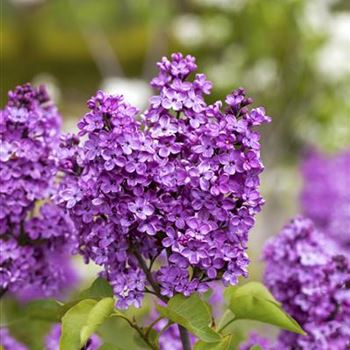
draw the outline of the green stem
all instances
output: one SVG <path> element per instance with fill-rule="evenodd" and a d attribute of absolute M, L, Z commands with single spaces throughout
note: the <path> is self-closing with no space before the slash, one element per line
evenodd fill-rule
<path fill-rule="evenodd" d="M 0 291 L 0 299 L 4 296 L 7 291 L 7 288 L 1 288 Z"/>
<path fill-rule="evenodd" d="M 147 328 L 146 334 L 144 334 L 148 337 L 149 334 L 151 330 L 154 326 L 157 323 L 162 319 L 164 318 L 160 316 L 161 317 L 159 317 L 150 324 Z"/>
<path fill-rule="evenodd" d="M 159 350 L 158 348 L 149 341 L 147 333 L 145 335 L 142 330 L 136 323 L 131 321 L 125 316 L 122 317 L 122 316 L 118 314 L 114 315 L 114 316 L 119 317 L 125 320 L 130 326 L 132 328 L 136 330 L 140 336 L 145 342 L 152 350 Z M 111 315 L 113 316 L 113 314 Z"/>
<path fill-rule="evenodd" d="M 134 255 L 138 261 L 140 265 L 140 266 L 145 274 L 148 281 L 152 287 L 157 297 L 164 302 L 167 303 L 169 299 L 161 294 L 160 286 L 158 284 L 153 278 L 151 271 L 148 268 L 146 263 L 143 258 L 136 249 L 132 251 Z M 191 350 L 191 345 L 188 331 L 183 327 L 179 324 L 178 327 L 180 333 L 180 337 L 183 348 L 183 350 Z"/>
<path fill-rule="evenodd" d="M 161 296 L 161 291 L 159 286 L 155 280 L 154 280 L 151 272 L 148 268 L 147 265 L 142 257 L 136 249 L 132 251 L 134 255 L 138 261 L 140 265 L 140 266 L 145 274 L 148 281 L 152 287 L 154 291 L 159 299 L 166 303 L 168 302 L 168 298 L 162 295 Z"/>

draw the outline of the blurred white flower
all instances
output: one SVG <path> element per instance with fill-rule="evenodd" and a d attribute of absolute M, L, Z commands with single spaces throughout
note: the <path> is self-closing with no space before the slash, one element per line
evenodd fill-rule
<path fill-rule="evenodd" d="M 205 39 L 202 24 L 200 19 L 198 16 L 190 14 L 186 14 L 175 18 L 173 25 L 173 34 L 178 41 L 183 45 L 189 47 L 202 45 Z"/>
<path fill-rule="evenodd" d="M 148 83 L 140 79 L 130 79 L 118 77 L 111 77 L 104 79 L 101 85 L 101 89 L 108 93 L 118 95 L 123 95 L 126 101 L 132 105 L 142 109 L 146 106 L 149 98 L 152 94 L 152 90 Z"/>
<path fill-rule="evenodd" d="M 318 67 L 321 73 L 332 79 L 337 80 L 343 78 L 345 74 L 350 74 L 350 14 L 339 14 L 337 15 L 333 15 L 327 24 L 328 27 L 329 39 L 325 45 L 320 51 L 318 55 Z"/>
<path fill-rule="evenodd" d="M 262 91 L 267 88 L 271 87 L 278 79 L 277 68 L 276 62 L 271 58 L 264 58 L 257 61 L 252 67 L 252 68 L 247 71 L 244 77 L 244 85 L 258 91 Z"/>
<path fill-rule="evenodd" d="M 333 13 L 330 7 L 339 0 L 308 0 L 304 15 L 301 22 L 305 27 L 306 33 L 310 31 L 317 34 L 325 35 L 327 39 L 325 43 L 318 53 L 316 60 L 316 67 L 320 73 L 324 75 L 327 79 L 338 80 L 342 79 L 346 74 L 350 74 L 350 15 L 345 13 Z"/>
<path fill-rule="evenodd" d="M 232 23 L 227 16 L 221 15 L 212 15 L 204 21 L 204 26 L 203 24 L 204 29 L 205 43 L 209 42 L 214 44 L 219 44 L 228 38 L 229 38 Z"/>

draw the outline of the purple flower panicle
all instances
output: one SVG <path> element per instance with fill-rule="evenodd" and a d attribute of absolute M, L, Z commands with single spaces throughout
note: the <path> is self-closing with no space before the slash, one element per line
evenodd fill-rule
<path fill-rule="evenodd" d="M 349 255 L 350 247 L 350 178 L 349 174 L 350 166 L 350 151 L 345 151 L 335 156 L 331 157 L 323 155 L 315 151 L 313 151 L 308 154 L 303 163 L 302 169 L 304 181 L 304 186 L 301 199 L 304 214 L 315 222 L 315 225 L 336 242 L 345 254 Z"/>
<path fill-rule="evenodd" d="M 284 309 L 299 322 L 306 332 L 308 336 L 303 336 L 285 331 L 281 332 L 276 345 L 276 349 L 290 349 L 325 350 L 332 349 L 347 350 L 350 345 L 350 268 L 349 262 L 344 256 L 334 255 L 329 247 L 330 242 L 320 233 L 316 230 L 312 221 L 301 217 L 297 217 L 284 227 L 280 234 L 268 242 L 264 250 L 264 260 L 266 261 L 265 282 L 276 299 L 281 302 Z"/>
<path fill-rule="evenodd" d="M 237 283 L 238 277 L 247 275 L 248 257 L 246 253 L 248 234 L 263 203 L 259 190 L 259 176 L 263 169 L 260 154 L 259 134 L 254 130 L 255 126 L 271 121 L 262 108 L 250 109 L 251 99 L 246 97 L 244 89 L 238 89 L 227 97 L 227 104 L 224 108 L 220 101 L 208 106 L 204 98 L 210 91 L 212 85 L 203 74 L 194 74 L 196 69 L 195 58 L 178 54 L 172 55 L 170 60 L 164 57 L 158 65 L 160 74 L 150 83 L 159 93 L 150 99 L 149 108 L 138 117 L 138 110 L 127 103 L 122 96 L 111 96 L 100 91 L 88 101 L 89 111 L 78 124 L 80 131 L 78 136 L 67 136 L 60 148 L 72 147 L 60 160 L 66 174 L 57 198 L 68 211 L 75 224 L 80 252 L 87 261 L 91 260 L 104 267 L 104 276 L 110 281 L 118 298 L 118 307 L 125 308 L 132 304 L 140 306 L 145 289 L 150 287 L 140 261 L 150 264 L 157 258 L 159 263 L 153 265 L 152 277 L 164 297 L 170 297 L 176 293 L 186 295 L 207 290 L 209 281 L 220 280 L 226 285 Z M 75 145 L 78 137 L 81 145 Z"/>
<path fill-rule="evenodd" d="M 37 297 L 57 296 L 73 282 L 74 278 L 67 256 L 73 235 L 74 227 L 68 217 L 61 208 L 47 201 L 55 189 L 54 181 L 57 170 L 57 162 L 56 149 L 59 144 L 61 119 L 56 108 L 49 98 L 44 88 L 34 88 L 27 84 L 18 87 L 10 93 L 7 105 L 0 112 L 1 157 L 0 162 L 0 203 L 1 207 L 0 216 L 0 249 L 1 253 L 0 262 L 0 288 L 17 294 L 20 298 L 25 300 Z M 39 211 L 38 215 L 34 214 Z"/>

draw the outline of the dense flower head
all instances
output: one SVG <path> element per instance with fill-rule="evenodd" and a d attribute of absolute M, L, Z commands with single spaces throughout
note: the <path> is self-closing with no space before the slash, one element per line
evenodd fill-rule
<path fill-rule="evenodd" d="M 301 217 L 297 217 L 284 227 L 280 234 L 267 243 L 264 252 L 264 258 L 266 262 L 265 282 L 276 299 L 281 302 L 284 309 L 299 322 L 306 332 L 308 336 L 302 336 L 284 331 L 279 336 L 275 349 L 290 349 L 325 350 L 332 349 L 347 350 L 350 345 L 350 267 L 349 262 L 344 256 L 334 255 L 329 247 L 332 243 L 316 230 L 312 221 Z"/>
<path fill-rule="evenodd" d="M 345 151 L 334 156 L 327 156 L 312 150 L 305 159 L 302 167 L 304 182 L 304 186 L 301 199 L 303 210 L 306 216 L 311 218 L 319 228 L 338 243 L 340 248 L 344 248 L 345 253 L 350 251 L 350 178 L 349 174 L 350 164 L 350 151 Z"/>
<path fill-rule="evenodd" d="M 54 324 L 45 339 L 45 350 L 58 350 L 60 349 L 59 345 L 61 333 L 61 324 Z M 93 334 L 88 340 L 83 349 L 81 350 L 98 350 L 101 345 L 101 340 L 97 335 Z"/>
<path fill-rule="evenodd" d="M 1 112 L 0 119 L 1 152 L 0 187 L 0 238 L 1 242 L 0 247 L 1 252 L 0 265 L 0 289 L 15 292 L 21 299 L 28 299 L 45 296 L 57 296 L 62 289 L 68 287 L 74 278 L 66 256 L 69 252 L 68 246 L 72 241 L 74 227 L 69 218 L 61 208 L 51 203 L 49 199 L 55 188 L 54 182 L 57 169 L 57 158 L 55 149 L 59 146 L 61 120 L 56 108 L 49 98 L 44 87 L 34 88 L 28 84 L 17 87 L 14 91 L 9 93 L 8 103 Z"/>
<path fill-rule="evenodd" d="M 78 232 L 79 249 L 87 261 L 91 260 L 104 267 L 104 274 L 114 287 L 115 294 L 119 297 L 118 306 L 126 308 L 131 304 L 140 305 L 145 288 L 149 288 L 150 276 L 164 298 L 180 293 L 186 295 L 207 290 L 209 281 L 220 280 L 225 284 L 236 284 L 238 277 L 247 275 L 248 258 L 246 253 L 248 233 L 254 224 L 255 215 L 260 211 L 263 201 L 259 193 L 259 175 L 263 169 L 260 154 L 259 134 L 252 129 L 256 126 L 270 121 L 263 108 L 248 109 L 253 100 L 245 97 L 245 89 L 238 89 L 226 98 L 226 107 L 219 101 L 210 106 L 205 103 L 204 95 L 209 94 L 212 85 L 203 74 L 192 75 L 196 69 L 195 59 L 191 56 L 185 57 L 178 53 L 172 55 L 170 60 L 164 57 L 158 65 L 160 74 L 150 82 L 159 92 L 151 98 L 148 109 L 138 118 L 138 110 L 127 103 L 122 96 L 111 96 L 100 91 L 88 101 L 89 111 L 78 124 L 80 145 L 76 145 L 77 136 L 69 135 L 62 140 L 61 148 L 71 147 L 60 162 L 67 175 L 63 181 L 57 199 L 65 206 L 74 222 Z M 146 276 L 145 271 L 153 266 L 151 275 Z"/>
<path fill-rule="evenodd" d="M 55 107 L 49 99 L 43 87 L 36 89 L 27 84 L 17 87 L 14 91 L 9 93 L 9 99 L 7 104 L 1 112 L 0 118 L 1 166 L 0 174 L 1 178 L 0 201 L 2 210 L 0 216 L 2 223 L 0 227 L 0 234 L 5 233 L 10 227 L 13 232 L 18 234 L 20 229 L 19 224 L 33 207 L 36 201 L 46 198 L 49 193 L 55 171 L 55 161 L 52 157 L 53 149 L 58 145 L 59 137 L 60 117 Z"/>
<path fill-rule="evenodd" d="M 19 342 L 10 335 L 8 328 L 2 327 L 0 329 L 0 347 L 1 347 L 5 350 L 27 350 L 28 348 L 26 346 Z"/>

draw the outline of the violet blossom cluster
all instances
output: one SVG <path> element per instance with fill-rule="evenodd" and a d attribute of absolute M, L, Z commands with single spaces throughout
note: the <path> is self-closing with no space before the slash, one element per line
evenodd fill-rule
<path fill-rule="evenodd" d="M 320 233 L 316 230 L 311 220 L 301 217 L 297 217 L 284 227 L 280 234 L 268 242 L 264 250 L 264 260 L 266 261 L 265 282 L 271 292 L 289 314 L 296 319 L 306 332 L 307 336 L 299 335 L 285 331 L 281 332 L 277 342 L 273 347 L 274 350 L 284 349 L 317 350 L 325 350 L 334 349 L 345 350 L 350 348 L 350 263 L 344 256 L 332 254 L 329 248 L 330 242 Z"/>
<path fill-rule="evenodd" d="M 45 338 L 45 350 L 59 350 L 60 348 L 59 346 L 61 334 L 61 324 L 57 323 L 59 324 L 54 324 L 49 332 Z M 84 346 L 81 350 L 95 350 L 99 349 L 102 344 L 101 340 L 97 335 L 93 334 L 88 340 Z"/>
<path fill-rule="evenodd" d="M 187 296 L 196 291 L 206 291 L 209 281 L 220 280 L 225 284 L 236 284 L 238 277 L 247 275 L 248 258 L 246 253 L 248 234 L 263 203 L 259 190 L 259 175 L 263 169 L 260 154 L 259 134 L 253 128 L 270 120 L 263 108 L 248 109 L 252 101 L 241 87 L 227 96 L 225 108 L 220 101 L 210 105 L 206 104 L 204 96 L 210 94 L 212 83 L 202 74 L 193 74 L 197 68 L 194 57 L 172 54 L 171 61 L 164 57 L 159 64 L 159 75 L 150 83 L 159 93 L 151 98 L 148 109 L 138 118 L 138 110 L 126 102 L 122 96 L 111 96 L 100 91 L 88 101 L 89 111 L 78 124 L 80 131 L 78 136 L 67 135 L 60 148 L 68 150 L 61 161 L 66 174 L 57 198 L 67 209 L 76 226 L 80 252 L 87 261 L 91 260 L 104 267 L 104 275 L 110 282 L 118 299 L 117 307 L 126 308 L 132 304 L 140 306 L 144 291 L 152 287 L 156 293 L 167 299 L 177 292 Z"/>
<path fill-rule="evenodd" d="M 1 182 L 0 191 L 0 288 L 3 292 L 7 290 L 16 294 L 22 299 L 29 299 L 45 296 L 56 296 L 75 279 L 71 267 L 68 262 L 69 246 L 74 228 L 70 220 L 62 209 L 48 201 L 54 190 L 54 180 L 57 169 L 57 160 L 54 155 L 55 149 L 59 144 L 60 130 L 60 116 L 43 87 L 34 88 L 26 84 L 9 93 L 8 103 L 0 114 L 1 160 L 0 178 Z"/>
<path fill-rule="evenodd" d="M 308 154 L 303 163 L 304 188 L 302 193 L 301 200 L 304 214 L 315 222 L 316 226 L 337 242 L 339 246 L 347 255 L 350 249 L 350 178 L 349 174 L 350 166 L 350 151 L 345 151 L 333 157 L 320 154 L 314 151 Z"/>
<path fill-rule="evenodd" d="M 4 327 L 1 327 L 0 330 L 0 347 L 1 347 L 5 350 L 27 350 L 28 348 L 26 346 L 19 342 L 10 335 L 8 328 Z"/>

